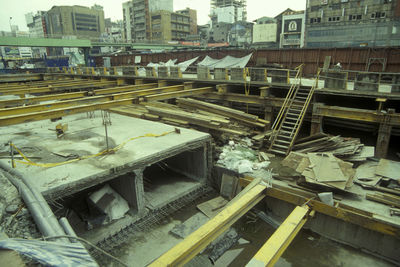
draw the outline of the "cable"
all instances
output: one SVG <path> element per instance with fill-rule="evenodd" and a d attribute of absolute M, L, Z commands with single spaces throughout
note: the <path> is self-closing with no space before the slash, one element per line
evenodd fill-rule
<path fill-rule="evenodd" d="M 112 255 L 104 250 L 95 245 L 88 241 L 82 238 L 76 236 L 64 235 L 57 235 L 59 236 L 55 236 L 43 237 L 36 240 L 46 239 L 44 240 L 59 238 L 66 238 L 75 239 L 88 245 L 99 251 L 105 255 L 116 261 L 122 265 L 128 267 L 129 267 L 128 265 Z"/>
<path fill-rule="evenodd" d="M 27 157 L 27 156 L 23 154 L 21 150 L 16 147 L 15 144 L 11 143 L 10 144 L 23 158 L 25 161 L 14 160 L 17 162 L 23 164 L 41 167 L 47 168 L 52 167 L 54 167 L 71 163 L 86 159 L 92 158 L 104 155 L 110 153 L 114 153 L 121 149 L 124 146 L 129 142 L 140 138 L 151 137 L 161 137 L 170 134 L 174 132 L 179 133 L 176 128 L 175 130 L 158 134 L 148 133 L 144 135 L 130 138 L 126 140 L 119 145 L 113 148 L 104 150 L 96 154 L 83 156 L 78 158 L 61 162 L 55 163 L 38 163 L 34 162 Z"/>

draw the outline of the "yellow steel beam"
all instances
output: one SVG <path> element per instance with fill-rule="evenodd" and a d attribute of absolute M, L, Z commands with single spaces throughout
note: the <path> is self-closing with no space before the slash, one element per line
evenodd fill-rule
<path fill-rule="evenodd" d="M 94 96 L 56 102 L 52 103 L 41 104 L 25 106 L 21 106 L 17 107 L 0 109 L 0 117 L 10 116 L 50 110 L 68 107 L 97 102 L 102 102 L 132 98 L 138 96 L 152 95 L 156 93 L 168 93 L 170 97 L 174 96 L 174 92 L 179 90 L 183 90 L 183 85 L 179 86 L 163 87 L 160 88 L 139 90 L 125 93 L 100 96 Z"/>
<path fill-rule="evenodd" d="M 135 102 L 139 102 L 136 97 L 150 95 L 153 100 L 158 95 L 153 93 L 161 92 L 161 99 L 167 99 L 174 98 L 207 92 L 213 89 L 210 87 L 186 90 L 182 90 L 182 87 L 174 86 L 170 87 L 164 87 L 131 92 L 104 96 L 96 96 L 57 102 L 49 104 L 34 105 L 30 106 L 2 109 L 0 111 L 0 126 L 4 126 L 33 121 L 55 118 L 62 116 L 99 109 L 105 109 L 102 103 L 107 104 L 113 107 L 112 103 L 116 103 L 119 105 Z M 91 102 L 104 102 L 95 104 L 86 104 Z M 125 98 L 129 102 L 119 102 L 121 101 L 125 101 Z M 76 108 L 71 106 L 81 105 Z"/>
<path fill-rule="evenodd" d="M 47 86 L 50 84 L 59 84 L 66 83 L 74 80 L 70 79 L 66 79 L 68 80 L 51 80 L 37 81 L 21 83 L 12 83 L 0 84 L 0 89 L 6 89 L 24 87 L 34 87 Z M 80 80 L 84 81 L 83 79 Z"/>
<path fill-rule="evenodd" d="M 393 126 L 400 126 L 400 113 L 390 114 L 386 114 L 371 110 L 359 109 L 339 107 L 337 106 L 332 106 L 318 105 L 317 110 L 315 114 L 320 116 L 338 118 L 352 120 L 368 122 L 379 123 L 383 121 L 385 115 L 390 117 L 389 124 Z"/>
<path fill-rule="evenodd" d="M 44 101 L 55 100 L 61 100 L 77 98 L 86 96 L 87 95 L 87 91 L 79 91 L 81 92 L 76 92 L 59 94 L 55 94 L 42 96 L 25 98 L 8 100 L 0 100 L 0 108 L 2 108 L 10 106 L 14 106 L 29 105 L 35 103 L 39 103 Z"/>
<path fill-rule="evenodd" d="M 305 192 L 300 190 L 296 190 L 286 187 L 280 186 L 274 183 L 272 188 L 267 189 L 267 196 L 274 198 L 296 205 L 303 205 L 307 200 L 314 211 L 329 216 L 342 220 L 346 222 L 361 226 L 361 227 L 388 235 L 394 236 L 400 239 L 400 228 L 389 222 L 380 219 L 373 213 L 362 210 L 337 202 L 336 201 L 334 206 L 331 206 L 316 200 L 310 199 L 315 195 L 309 195 Z M 240 178 L 240 185 L 245 186 L 250 183 L 253 179 L 252 177 Z"/>
<path fill-rule="evenodd" d="M 168 93 L 164 93 L 146 96 L 144 97 L 145 101 L 156 101 L 163 100 L 180 97 L 184 97 L 202 94 L 207 93 L 214 91 L 214 88 L 210 87 L 206 87 L 204 88 L 199 88 L 187 90 L 183 90 L 178 92 Z"/>
<path fill-rule="evenodd" d="M 275 265 L 275 264 L 296 236 L 307 220 L 310 208 L 306 206 L 297 206 L 279 227 L 263 246 L 259 250 L 250 261 L 246 266 L 250 267 L 255 266 L 266 266 L 270 267 Z"/>
<path fill-rule="evenodd" d="M 174 247 L 165 253 L 148 266 L 156 267 L 157 266 L 182 266 L 193 258 L 217 237 L 225 231 L 236 221 L 260 201 L 264 198 L 266 186 L 258 184 L 254 187 L 210 220 Z"/>
<path fill-rule="evenodd" d="M 48 88 L 46 87 L 52 88 L 56 88 L 72 86 L 83 84 L 85 84 L 96 83 L 100 81 L 94 80 L 69 80 L 65 81 L 59 81 L 61 82 L 53 81 L 52 83 L 40 84 L 35 84 L 37 83 L 31 84 L 22 84 L 7 86 L 1 86 L 0 89 L 1 92 L 4 92 L 16 90 L 30 89 L 39 88 Z"/>
<path fill-rule="evenodd" d="M 110 85 L 116 84 L 116 81 L 107 81 L 103 82 L 99 81 L 95 81 L 91 82 L 88 82 L 80 84 L 64 86 L 62 87 L 42 87 L 32 88 L 22 89 L 8 90 L 4 90 L 0 91 L 0 95 L 20 95 L 36 93 L 41 93 L 58 91 L 72 89 L 79 89 L 95 87 L 109 86 Z"/>
<path fill-rule="evenodd" d="M 36 80 L 42 80 L 42 75 L 40 74 L 29 74 L 17 75 L 14 74 L 10 75 L 1 75 L 0 78 L 0 83 L 9 82 L 20 82 Z"/>
<path fill-rule="evenodd" d="M 0 126 L 5 126 L 34 121 L 56 118 L 74 114 L 86 112 L 103 109 L 108 109 L 116 106 L 123 105 L 127 105 L 133 103 L 138 100 L 135 98 L 130 98 L 130 99 L 110 101 L 105 102 L 87 105 L 78 106 L 67 108 L 62 108 L 53 110 L 24 114 L 13 116 L 4 117 L 0 117 Z"/>
<path fill-rule="evenodd" d="M 62 100 L 83 97 L 87 96 L 87 91 L 80 91 L 82 92 L 77 92 L 58 94 L 54 94 L 42 96 L 25 98 L 8 100 L 0 100 L 0 108 L 11 106 L 29 105 L 30 104 L 39 103 L 43 101 L 56 100 Z M 108 89 L 103 89 L 93 90 L 94 95 L 101 95 L 111 93 L 115 93 L 127 91 L 128 86 L 122 87 L 115 87 Z M 150 83 L 152 84 L 133 85 L 129 87 L 129 91 L 142 89 L 153 88 L 158 85 L 156 83 Z"/>
<path fill-rule="evenodd" d="M 149 89 L 157 87 L 159 85 L 156 83 L 147 83 L 149 84 L 132 85 L 117 87 L 101 89 L 93 90 L 94 94 L 99 95 L 108 94 L 125 92 L 129 91 L 133 91 L 139 89 Z"/>

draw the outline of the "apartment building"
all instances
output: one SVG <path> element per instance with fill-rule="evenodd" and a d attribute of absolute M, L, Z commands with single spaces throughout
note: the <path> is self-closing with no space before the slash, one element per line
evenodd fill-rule
<path fill-rule="evenodd" d="M 400 46 L 400 0 L 308 0 L 306 12 L 306 37 L 305 42 L 307 47 L 353 47 L 368 46 L 372 47 L 379 46 Z"/>

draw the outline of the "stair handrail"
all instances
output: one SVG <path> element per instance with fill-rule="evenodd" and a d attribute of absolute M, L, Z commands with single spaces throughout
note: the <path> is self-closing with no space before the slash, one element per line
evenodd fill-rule
<path fill-rule="evenodd" d="M 305 115 L 312 98 L 315 90 L 318 86 L 318 83 L 321 70 L 318 70 L 314 83 L 310 90 L 306 100 L 301 111 L 297 120 L 293 128 L 294 131 L 296 129 L 290 143 L 288 147 L 288 151 L 286 152 L 289 152 L 294 144 L 295 140 L 295 138 L 297 135 L 300 129 Z M 291 134 L 290 136 L 292 136 L 293 130 Z"/>
<path fill-rule="evenodd" d="M 302 64 L 295 68 L 295 71 L 297 68 L 297 72 L 295 77 L 295 81 L 291 86 L 282 106 L 279 112 L 277 117 L 274 122 L 272 128 L 272 132 L 274 133 L 277 129 L 277 127 L 282 124 L 281 123 L 285 113 L 285 110 L 290 106 L 288 102 L 293 101 L 292 97 L 297 90 L 299 85 L 301 81 L 302 69 L 304 65 L 305 64 Z M 275 134 L 271 135 L 272 136 Z"/>

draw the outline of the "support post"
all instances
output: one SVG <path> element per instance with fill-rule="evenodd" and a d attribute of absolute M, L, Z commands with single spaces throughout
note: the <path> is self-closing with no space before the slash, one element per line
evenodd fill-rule
<path fill-rule="evenodd" d="M 324 116 L 320 115 L 319 109 L 318 109 L 321 104 L 314 104 L 313 108 L 311 124 L 311 128 L 310 135 L 312 135 L 323 132 L 322 126 L 323 122 L 323 117 Z"/>
<path fill-rule="evenodd" d="M 388 150 L 390 141 L 392 127 L 390 123 L 391 114 L 392 114 L 396 113 L 394 109 L 388 109 L 386 114 L 382 114 L 383 118 L 379 126 L 379 128 L 376 146 L 376 157 L 381 158 L 385 158 L 387 155 Z"/>

